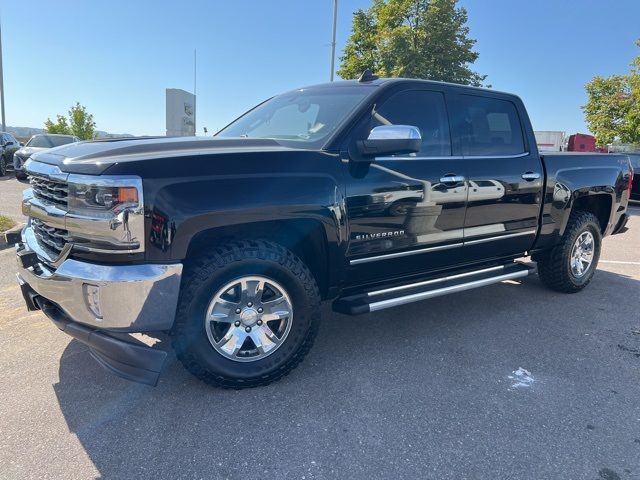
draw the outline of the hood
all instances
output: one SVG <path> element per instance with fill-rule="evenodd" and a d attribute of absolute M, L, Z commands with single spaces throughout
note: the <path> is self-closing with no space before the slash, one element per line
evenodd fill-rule
<path fill-rule="evenodd" d="M 43 151 L 48 149 L 42 147 L 34 147 L 26 146 L 18 149 L 15 153 L 24 158 L 28 158 L 29 157 L 35 153 Z"/>
<path fill-rule="evenodd" d="M 39 152 L 31 156 L 31 160 L 58 166 L 63 172 L 99 175 L 113 164 L 117 163 L 136 162 L 171 157 L 183 157 L 206 154 L 291 150 L 272 139 L 229 138 L 219 139 L 210 137 L 206 138 L 188 137 L 160 137 L 148 138 L 131 138 L 73 143 Z"/>

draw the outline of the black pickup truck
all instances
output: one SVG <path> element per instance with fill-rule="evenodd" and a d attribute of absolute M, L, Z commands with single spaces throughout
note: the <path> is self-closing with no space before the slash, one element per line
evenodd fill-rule
<path fill-rule="evenodd" d="M 376 78 L 366 73 L 361 79 L 302 88 L 272 98 L 260 104 L 210 138 L 150 138 L 81 142 L 36 154 L 25 164 L 32 187 L 24 192 L 23 211 L 30 219 L 16 242 L 19 282 L 29 309 L 41 309 L 60 329 L 88 345 L 95 359 L 110 370 L 132 380 L 155 385 L 167 355 L 166 339 L 171 338 L 177 356 L 191 373 L 209 384 L 233 388 L 254 387 L 279 379 L 298 365 L 311 347 L 320 323 L 321 300 L 331 300 L 335 312 L 361 314 L 526 276 L 532 271 L 532 264 L 515 261 L 528 255 L 537 265 L 538 277 L 552 289 L 577 293 L 593 279 L 604 236 L 624 232 L 633 173 L 628 155 L 539 154 L 527 113 L 519 97 L 496 91 L 428 81 Z M 154 335 L 162 340 L 151 345 Z"/>

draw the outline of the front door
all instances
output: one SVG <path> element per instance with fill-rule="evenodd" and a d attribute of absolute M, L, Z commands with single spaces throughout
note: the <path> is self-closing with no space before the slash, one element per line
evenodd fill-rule
<path fill-rule="evenodd" d="M 511 99 L 484 95 L 460 94 L 450 97 L 450 102 L 453 134 L 459 141 L 461 152 L 465 159 L 465 169 L 469 187 L 464 229 L 465 256 L 478 260 L 521 254 L 531 248 L 535 238 L 540 212 L 544 177 L 540 158 L 535 148 L 529 149 L 523 133 L 523 118 L 519 115 L 517 106 Z"/>
<path fill-rule="evenodd" d="M 355 139 L 364 139 L 373 127 L 385 124 L 411 125 L 419 128 L 422 138 L 422 147 L 420 153 L 377 158 L 370 163 L 349 163 L 346 206 L 349 229 L 348 257 L 350 265 L 350 279 L 354 282 L 374 281 L 454 265 L 460 260 L 458 253 L 462 246 L 467 189 L 463 157 L 452 157 L 450 132 L 443 91 L 410 89 L 390 93 L 373 108 L 370 114 L 356 130 Z"/>

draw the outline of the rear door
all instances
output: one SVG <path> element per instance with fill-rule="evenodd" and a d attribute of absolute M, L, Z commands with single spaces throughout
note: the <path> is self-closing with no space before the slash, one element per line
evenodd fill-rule
<path fill-rule="evenodd" d="M 376 158 L 370 163 L 349 163 L 346 203 L 350 234 L 348 253 L 352 280 L 359 282 L 371 281 L 446 267 L 462 261 L 458 251 L 462 248 L 464 219 L 467 191 L 463 170 L 464 158 L 453 157 L 447 111 L 443 91 L 413 87 L 391 92 L 379 101 L 357 129 L 352 140 L 365 139 L 373 127 L 385 124 L 411 125 L 418 127 L 422 136 L 422 147 L 420 153 Z"/>
<path fill-rule="evenodd" d="M 464 158 L 464 168 L 469 185 L 469 189 L 464 229 L 465 256 L 471 259 L 478 260 L 521 254 L 532 247 L 536 234 L 541 203 L 544 178 L 541 160 L 534 145 L 531 149 L 525 134 L 528 123 L 525 112 L 512 96 L 500 95 L 455 94 L 450 98 L 453 135 L 459 143 L 460 151 Z"/>

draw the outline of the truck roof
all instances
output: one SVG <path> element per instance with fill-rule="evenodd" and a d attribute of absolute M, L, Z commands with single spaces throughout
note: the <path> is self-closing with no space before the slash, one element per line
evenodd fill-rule
<path fill-rule="evenodd" d="M 328 82 L 306 86 L 300 88 L 327 88 L 343 86 L 355 86 L 360 85 L 365 86 L 369 85 L 379 86 L 404 83 L 414 83 L 435 86 L 448 86 L 475 91 L 479 91 L 489 93 L 496 93 L 515 96 L 514 94 L 507 92 L 495 90 L 489 87 L 479 87 L 449 82 L 421 79 L 398 77 L 393 78 L 383 77 L 368 81 L 350 80 L 343 80 L 332 82 Z"/>

